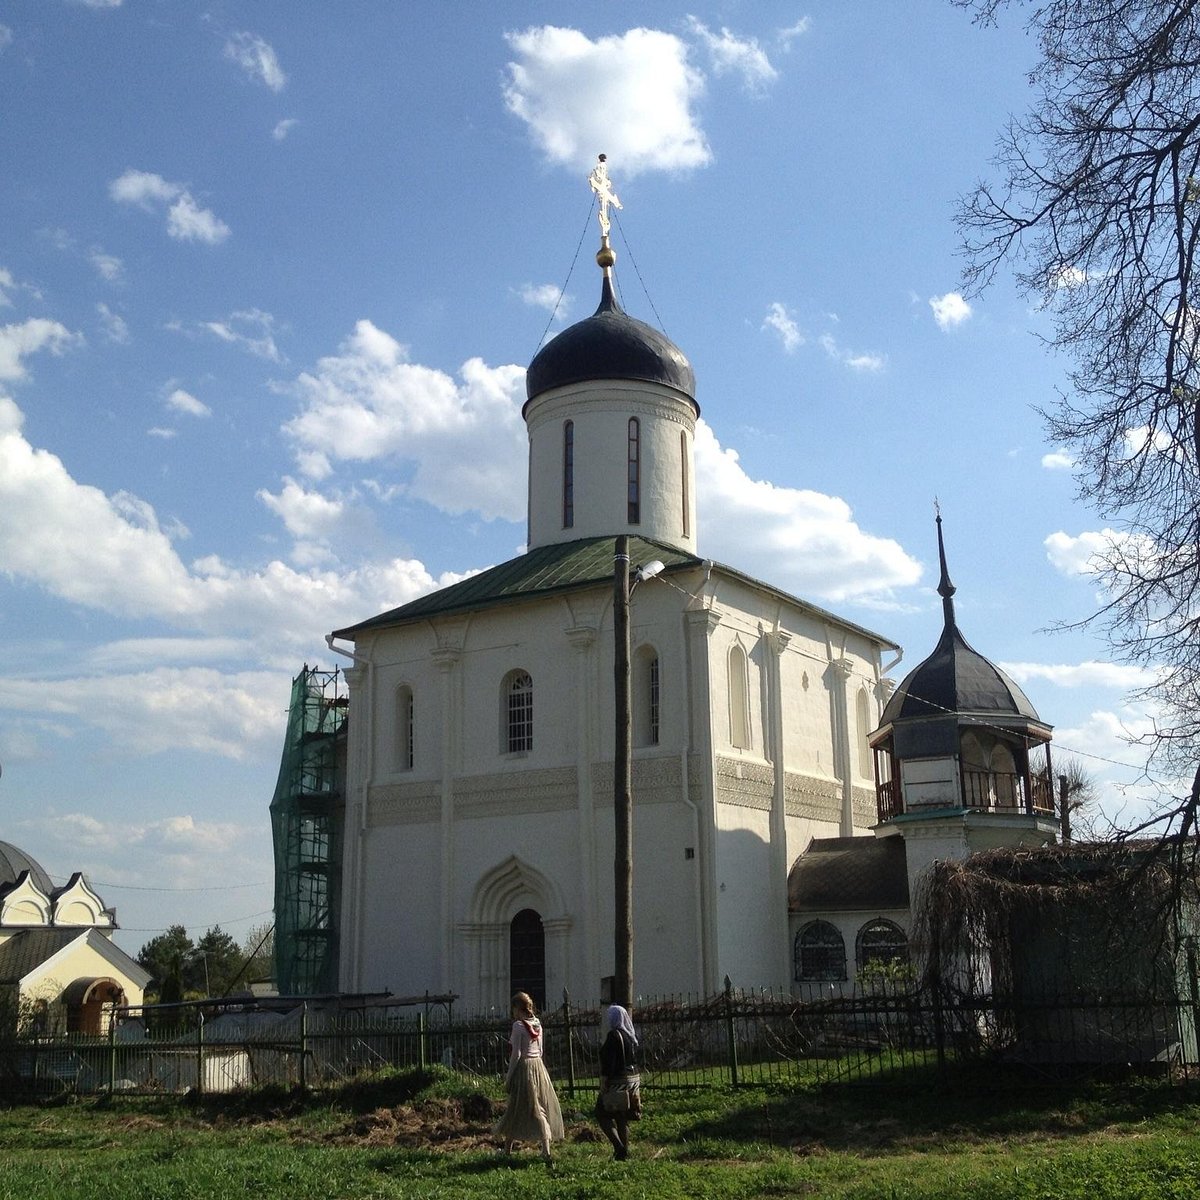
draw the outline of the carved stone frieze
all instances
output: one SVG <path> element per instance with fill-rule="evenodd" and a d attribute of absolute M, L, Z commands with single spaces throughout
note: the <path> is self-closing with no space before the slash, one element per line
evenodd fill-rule
<path fill-rule="evenodd" d="M 454 780 L 454 815 L 462 818 L 569 810 L 576 807 L 577 773 L 571 766 L 463 777 Z"/>
<path fill-rule="evenodd" d="M 841 787 L 838 782 L 799 774 L 788 773 L 785 780 L 785 809 L 788 816 L 835 822 L 839 820 L 841 807 Z"/>
<path fill-rule="evenodd" d="M 774 786 L 774 769 L 769 764 L 719 757 L 716 761 L 716 790 L 718 803 L 763 810 L 771 809 Z"/>
<path fill-rule="evenodd" d="M 423 781 L 415 783 L 387 784 L 372 786 L 369 791 L 367 821 L 368 827 L 430 822 L 438 820 L 440 815 L 440 787 L 437 781 Z"/>
<path fill-rule="evenodd" d="M 682 779 L 679 757 L 672 755 L 650 757 L 635 757 L 632 766 L 632 793 L 635 806 L 663 803 L 673 803 L 679 801 Z M 592 764 L 593 803 L 596 807 L 611 806 L 614 792 L 613 764 L 609 761 Z"/>

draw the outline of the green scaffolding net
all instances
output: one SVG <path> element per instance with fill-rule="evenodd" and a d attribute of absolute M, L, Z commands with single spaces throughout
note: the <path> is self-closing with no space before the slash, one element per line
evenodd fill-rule
<path fill-rule="evenodd" d="M 293 681 L 286 737 L 277 784 L 271 806 L 275 867 L 275 961 L 278 991 L 286 995 L 309 995 L 337 991 L 338 977 L 338 923 L 340 904 L 340 860 L 344 806 L 343 789 L 348 702 L 338 670 L 322 671 L 306 665 Z"/>

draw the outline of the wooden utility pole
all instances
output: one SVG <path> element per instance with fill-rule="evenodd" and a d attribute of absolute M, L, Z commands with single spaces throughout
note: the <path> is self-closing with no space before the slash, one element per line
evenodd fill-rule
<path fill-rule="evenodd" d="M 616 537 L 614 557 L 614 676 L 615 702 L 614 805 L 615 850 L 614 857 L 614 931 L 615 969 L 613 1001 L 628 1009 L 632 1007 L 633 985 L 632 837 L 631 702 L 630 664 L 631 650 L 629 621 L 631 585 L 628 535 Z"/>

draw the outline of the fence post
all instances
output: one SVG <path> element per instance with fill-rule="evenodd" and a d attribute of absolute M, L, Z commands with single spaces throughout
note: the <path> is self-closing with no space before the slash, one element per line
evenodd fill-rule
<path fill-rule="evenodd" d="M 734 1088 L 739 1087 L 739 1077 L 735 1026 L 734 1021 L 732 997 L 732 986 L 730 978 L 726 975 L 724 981 L 724 1001 L 731 1082 Z"/>
<path fill-rule="evenodd" d="M 1198 981 L 1198 968 L 1196 939 L 1194 935 L 1188 937 L 1186 943 L 1186 960 L 1192 1015 L 1192 1046 L 1184 1049 L 1192 1052 L 1190 1061 L 1185 1058 L 1187 1064 L 1200 1060 L 1200 981 Z"/>
<path fill-rule="evenodd" d="M 418 1064 L 422 1073 L 428 1069 L 428 1032 L 426 1014 L 424 1010 L 419 1010 L 417 1015 L 418 1031 Z"/>
<path fill-rule="evenodd" d="M 117 1056 L 116 1045 L 116 1034 L 117 1022 L 115 1008 L 110 1010 L 109 1032 L 109 1054 L 108 1095 L 110 1099 L 114 1096 L 115 1090 Z"/>
<path fill-rule="evenodd" d="M 299 1075 L 299 1086 L 301 1091 L 307 1091 L 308 1032 L 308 1014 L 307 1001 L 304 1001 L 301 1007 L 300 1030 Z"/>
<path fill-rule="evenodd" d="M 198 1014 L 197 1031 L 197 1094 L 203 1096 L 205 1091 L 204 1068 L 204 1028 L 205 1018 L 202 1010 L 197 1010 Z"/>
<path fill-rule="evenodd" d="M 574 1098 L 576 1085 L 572 1021 L 568 990 L 564 988 L 563 993 L 563 1003 L 565 1030 L 568 1054 L 567 1068 L 568 1074 L 567 1090 L 570 1097 Z"/>

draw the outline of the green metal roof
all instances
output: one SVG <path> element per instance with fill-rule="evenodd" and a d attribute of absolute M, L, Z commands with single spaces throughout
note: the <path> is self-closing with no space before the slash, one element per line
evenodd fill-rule
<path fill-rule="evenodd" d="M 363 633 L 430 617 L 473 611 L 612 582 L 616 537 L 607 536 L 538 547 L 525 554 L 354 625 L 334 632 L 331 636 L 353 640 Z M 708 565 L 725 576 L 740 580 L 856 632 L 886 648 L 897 649 L 899 645 L 886 637 L 723 564 L 712 563 L 660 542 L 631 535 L 629 539 L 631 568 L 659 559 L 669 572 Z"/>
<path fill-rule="evenodd" d="M 368 631 L 428 617 L 468 611 L 550 595 L 612 581 L 616 537 L 597 537 L 535 548 L 525 554 L 347 628 L 333 632 L 334 637 L 352 639 Z M 665 544 L 630 535 L 630 559 L 633 567 L 658 559 L 664 563 L 667 570 L 699 566 L 703 560 Z"/>

